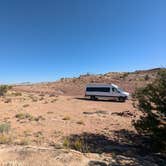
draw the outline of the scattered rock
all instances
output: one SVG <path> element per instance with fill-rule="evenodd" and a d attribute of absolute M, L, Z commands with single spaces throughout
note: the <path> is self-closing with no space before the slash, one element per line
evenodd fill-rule
<path fill-rule="evenodd" d="M 88 166 L 106 166 L 108 165 L 104 162 L 98 161 L 89 161 Z"/>
<path fill-rule="evenodd" d="M 83 112 L 83 114 L 91 115 L 94 114 L 99 114 L 97 115 L 101 114 L 105 114 L 104 115 L 108 114 L 108 111 L 104 111 L 100 110 L 99 111 L 91 112 Z"/>
<path fill-rule="evenodd" d="M 122 112 L 113 112 L 112 115 L 122 116 L 125 117 L 131 117 L 135 115 L 131 112 L 129 111 L 124 111 Z"/>

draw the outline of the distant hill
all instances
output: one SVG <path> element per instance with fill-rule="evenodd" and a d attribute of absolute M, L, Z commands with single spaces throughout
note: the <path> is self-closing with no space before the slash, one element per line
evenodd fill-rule
<path fill-rule="evenodd" d="M 62 78 L 59 80 L 55 82 L 47 83 L 42 83 L 26 85 L 22 85 L 14 86 L 13 90 L 19 91 L 30 92 L 39 93 L 61 95 L 84 95 L 84 89 L 86 84 L 89 83 L 113 83 L 117 85 L 127 91 L 131 93 L 133 93 L 136 88 L 144 86 L 149 83 L 153 81 L 156 77 L 158 71 L 162 69 L 163 68 L 156 68 L 152 69 L 146 70 L 141 70 L 133 72 L 109 72 L 105 74 L 99 74 L 95 75 L 87 74 L 78 76 L 80 77 L 74 78 Z"/>

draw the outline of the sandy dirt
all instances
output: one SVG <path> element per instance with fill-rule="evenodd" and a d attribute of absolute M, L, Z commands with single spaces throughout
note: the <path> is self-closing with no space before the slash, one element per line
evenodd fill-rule
<path fill-rule="evenodd" d="M 4 97 L 0 97 L 0 125 L 9 123 L 10 129 L 4 133 L 0 132 L 0 161 L 1 165 L 21 166 L 28 165 L 55 165 L 59 166 L 63 165 L 76 166 L 78 165 L 83 166 L 101 165 L 102 166 L 114 164 L 123 165 L 155 165 L 155 160 L 147 155 L 141 156 L 141 152 L 137 153 L 138 148 L 134 145 L 136 138 L 135 136 L 136 132 L 132 124 L 132 121 L 139 117 L 140 113 L 133 107 L 131 99 L 123 103 L 114 101 L 101 100 L 95 101 L 87 99 L 82 96 L 68 96 L 31 93 L 22 92 L 21 94 L 13 91 L 9 93 Z M 92 149 L 89 149 L 88 153 L 83 153 L 67 148 L 64 144 L 65 139 L 73 135 L 81 135 L 85 134 L 90 144 L 89 144 Z"/>
<path fill-rule="evenodd" d="M 12 133 L 15 140 L 26 137 L 30 140 L 31 144 L 36 144 L 35 142 L 37 138 L 39 132 L 42 136 L 41 144 L 48 144 L 52 142 L 56 142 L 64 136 L 72 134 L 78 134 L 83 132 L 100 133 L 104 133 L 110 136 L 112 131 L 125 129 L 128 130 L 134 130 L 131 124 L 133 117 L 134 119 L 135 111 L 130 100 L 124 103 L 107 101 L 94 101 L 88 100 L 82 97 L 74 96 L 76 97 L 64 96 L 57 96 L 49 97 L 48 95 L 42 96 L 42 97 L 36 94 L 24 94 L 20 97 L 7 97 L 8 99 L 1 99 L 0 104 L 0 122 L 9 122 L 11 126 Z M 31 119 L 21 119 L 16 117 L 19 113 L 24 114 L 28 114 L 34 117 Z M 126 111 L 131 112 L 132 116 L 126 117 L 115 115 L 117 113 Z M 10 99 L 11 101 L 8 103 L 4 103 Z M 33 118 L 38 118 L 35 120 Z"/>

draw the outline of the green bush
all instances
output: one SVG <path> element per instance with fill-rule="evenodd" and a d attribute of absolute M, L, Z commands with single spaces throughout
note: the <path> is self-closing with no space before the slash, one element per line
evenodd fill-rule
<path fill-rule="evenodd" d="M 139 89 L 135 92 L 134 96 L 137 101 L 137 106 L 139 110 L 143 112 L 143 116 L 141 116 L 139 120 L 135 121 L 134 120 L 134 125 L 137 130 L 141 135 L 145 135 L 151 138 L 153 143 L 152 149 L 166 151 L 166 69 L 161 69 L 158 73 L 156 80 L 152 83 L 148 84 L 146 87 Z"/>
<path fill-rule="evenodd" d="M 7 91 L 11 89 L 13 87 L 6 85 L 0 85 L 0 96 L 4 96 L 7 92 Z"/>

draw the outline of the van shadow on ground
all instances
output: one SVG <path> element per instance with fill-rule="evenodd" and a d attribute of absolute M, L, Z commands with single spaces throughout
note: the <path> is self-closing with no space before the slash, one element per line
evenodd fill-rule
<path fill-rule="evenodd" d="M 98 101 L 101 102 L 99 101 L 104 102 L 113 102 L 122 103 L 114 99 L 101 99 L 91 100 L 90 98 L 82 97 L 76 97 L 78 98 L 74 98 L 78 100 L 89 101 L 94 101 L 94 102 Z"/>
<path fill-rule="evenodd" d="M 129 159 L 133 160 L 133 165 L 148 165 L 148 163 L 153 163 L 159 165 L 165 165 L 166 163 L 166 158 L 161 155 L 157 155 L 151 151 L 150 147 L 150 143 L 149 139 L 141 137 L 141 136 L 129 131 L 123 130 L 121 130 L 119 131 L 114 132 L 114 138 L 111 139 L 104 135 L 100 134 L 87 133 L 83 133 L 79 135 L 70 135 L 68 138 L 69 144 L 68 146 L 72 149 L 74 149 L 80 151 L 84 153 L 88 152 L 93 153 L 100 153 L 98 154 L 106 153 L 110 154 L 109 153 L 113 154 L 116 161 L 117 165 L 121 166 L 121 159 L 117 156 L 122 156 L 126 158 L 131 158 Z"/>

